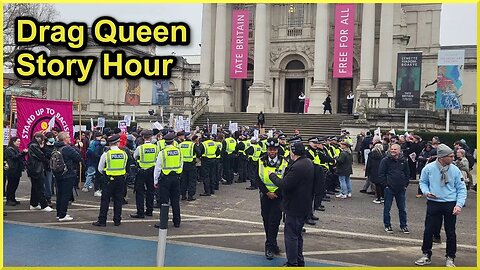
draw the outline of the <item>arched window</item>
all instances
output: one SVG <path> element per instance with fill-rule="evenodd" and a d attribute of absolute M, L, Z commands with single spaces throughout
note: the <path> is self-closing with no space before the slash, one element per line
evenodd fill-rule
<path fill-rule="evenodd" d="M 289 62 L 286 67 L 286 70 L 301 70 L 305 69 L 305 67 L 303 63 L 301 61 L 297 60 L 293 60 Z"/>
<path fill-rule="evenodd" d="M 302 35 L 302 31 L 304 19 L 304 4 L 290 4 L 287 8 L 287 35 L 290 36 L 300 36 Z"/>

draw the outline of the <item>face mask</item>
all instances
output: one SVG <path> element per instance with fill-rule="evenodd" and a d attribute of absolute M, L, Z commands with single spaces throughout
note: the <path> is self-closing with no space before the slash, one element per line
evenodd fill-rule
<path fill-rule="evenodd" d="M 103 141 L 99 143 L 103 146 L 107 145 L 106 144 L 106 142 L 103 142 Z"/>
<path fill-rule="evenodd" d="M 50 138 L 49 137 L 48 142 L 53 143 L 55 142 L 55 139 L 54 138 Z"/>

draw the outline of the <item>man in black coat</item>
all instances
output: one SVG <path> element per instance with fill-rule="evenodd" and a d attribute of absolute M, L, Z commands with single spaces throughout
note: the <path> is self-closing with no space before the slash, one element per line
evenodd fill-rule
<path fill-rule="evenodd" d="M 54 147 L 61 152 L 63 159 L 67 169 L 63 174 L 54 174 L 56 179 L 57 187 L 57 205 L 56 203 L 57 215 L 58 221 L 62 222 L 74 220 L 72 219 L 74 218 L 67 214 L 68 208 L 68 202 L 71 197 L 74 183 L 76 179 L 76 173 L 75 169 L 78 163 L 82 161 L 82 158 L 79 149 L 74 147 L 70 146 L 70 136 L 68 132 L 60 132 L 58 135 L 58 142 L 55 142 Z"/>
<path fill-rule="evenodd" d="M 285 246 L 287 257 L 287 266 L 305 266 L 303 254 L 303 241 L 302 232 L 304 224 L 311 210 L 313 193 L 314 175 L 314 164 L 305 156 L 306 152 L 305 148 L 301 142 L 292 145 L 290 151 L 291 162 L 286 169 L 282 180 L 272 172 L 269 176 L 271 181 L 282 190 L 282 209 L 285 214 L 284 236 Z"/>

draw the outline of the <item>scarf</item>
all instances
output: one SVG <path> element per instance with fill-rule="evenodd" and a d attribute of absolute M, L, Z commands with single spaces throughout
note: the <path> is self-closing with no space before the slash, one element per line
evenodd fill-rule
<path fill-rule="evenodd" d="M 444 166 L 443 167 L 437 159 L 436 164 L 437 166 L 440 171 L 441 175 L 441 182 L 444 187 L 448 182 L 449 181 L 448 176 L 448 172 L 450 165 Z"/>

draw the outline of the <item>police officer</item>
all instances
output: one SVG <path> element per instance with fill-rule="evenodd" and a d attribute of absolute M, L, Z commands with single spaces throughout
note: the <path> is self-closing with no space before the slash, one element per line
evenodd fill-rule
<path fill-rule="evenodd" d="M 272 260 L 275 255 L 280 255 L 280 250 L 277 243 L 277 237 L 282 214 L 280 206 L 281 200 L 281 190 L 269 180 L 269 175 L 272 171 L 281 179 L 288 164 L 285 158 L 284 158 L 278 154 L 279 144 L 278 139 L 270 138 L 265 141 L 265 145 L 267 148 L 267 154 L 262 157 L 258 162 L 258 168 L 254 180 L 259 188 L 260 194 L 261 213 L 263 221 L 266 236 L 265 249 L 265 255 L 268 260 Z"/>
<path fill-rule="evenodd" d="M 227 181 L 223 183 L 226 185 L 231 185 L 233 182 L 234 176 L 233 169 L 234 153 L 237 143 L 234 138 L 231 137 L 229 132 L 227 130 L 225 133 L 225 139 L 222 143 L 222 149 L 224 149 L 223 153 L 224 157 L 223 159 L 224 173 L 224 179 Z"/>
<path fill-rule="evenodd" d="M 279 155 L 280 155 L 286 158 L 287 157 L 289 156 L 289 151 L 287 143 L 287 137 L 285 134 L 281 133 L 278 136 L 278 140 L 280 145 L 279 150 Z"/>
<path fill-rule="evenodd" d="M 177 133 L 177 137 L 180 141 L 179 146 L 180 151 L 181 151 L 184 163 L 183 164 L 183 168 L 181 184 L 181 192 L 182 200 L 192 201 L 196 200 L 194 196 L 196 193 L 196 186 L 197 172 L 195 162 L 195 160 L 198 155 L 198 149 L 195 144 L 195 143 L 191 141 L 191 134 L 182 132 Z M 188 199 L 187 196 L 187 189 L 188 191 Z M 187 140 L 183 140 L 184 137 Z"/>
<path fill-rule="evenodd" d="M 143 218 L 146 216 L 152 216 L 155 190 L 154 186 L 153 175 L 155 164 L 159 151 L 157 146 L 150 141 L 154 133 L 150 130 L 143 130 L 141 134 L 145 143 L 137 147 L 134 153 L 134 159 L 137 160 L 139 168 L 135 180 L 135 194 L 137 213 L 129 215 L 133 218 Z M 144 200 L 146 207 L 146 212 L 144 206 Z"/>
<path fill-rule="evenodd" d="M 324 177 L 320 179 L 320 186 L 318 190 L 320 191 L 320 196 L 315 196 L 314 205 L 314 209 L 320 211 L 325 211 L 324 206 L 320 203 L 323 201 L 330 201 L 330 197 L 326 195 L 326 181 L 329 173 L 329 164 L 336 161 L 328 155 L 323 143 L 326 141 L 323 137 L 317 137 L 317 153 L 320 163 L 320 167 L 323 171 Z"/>
<path fill-rule="evenodd" d="M 238 172 L 239 176 L 236 182 L 237 183 L 241 183 L 246 182 L 247 178 L 247 170 L 248 158 L 246 154 L 245 155 L 245 150 L 247 150 L 250 144 L 246 139 L 246 135 L 243 134 L 239 136 L 239 141 L 236 147 L 235 151 L 238 152 L 238 156 L 237 160 L 238 164 Z"/>
<path fill-rule="evenodd" d="M 262 148 L 261 147 L 258 143 L 256 138 L 252 138 L 250 148 L 246 149 L 245 154 L 247 155 L 248 159 L 247 168 L 248 174 L 248 178 L 251 182 L 250 186 L 245 189 L 251 190 L 253 190 L 257 189 L 257 187 L 254 180 L 256 175 L 257 175 L 258 169 L 258 161 L 261 155 Z"/>
<path fill-rule="evenodd" d="M 173 146 L 173 143 L 176 136 L 175 132 L 171 132 L 162 137 L 165 141 L 165 148 L 159 152 L 154 171 L 154 184 L 156 188 L 159 188 L 160 204 L 166 204 L 170 201 L 172 209 L 174 227 L 180 227 L 181 218 L 180 215 L 180 183 L 183 170 L 183 160 L 182 155 L 179 149 Z M 155 228 L 160 228 L 160 223 L 155 224 Z"/>
<path fill-rule="evenodd" d="M 324 178 L 324 171 L 320 167 L 320 161 L 319 157 L 317 153 L 317 147 L 318 141 L 317 137 L 312 137 L 308 139 L 309 144 L 306 149 L 306 157 L 310 159 L 313 162 L 315 171 L 314 194 L 312 205 L 312 211 L 306 223 L 310 225 L 315 225 L 315 220 L 320 219 L 314 215 L 314 207 L 315 201 L 320 201 L 321 205 L 321 199 L 320 195 L 324 193 L 321 192 L 321 186 L 322 188 L 321 182 L 323 182 L 322 178 Z"/>
<path fill-rule="evenodd" d="M 114 225 L 118 227 L 121 223 L 122 204 L 125 185 L 125 176 L 127 172 L 127 162 L 128 160 L 127 155 L 124 151 L 119 149 L 118 144 L 120 139 L 120 135 L 112 135 L 107 140 L 110 145 L 110 149 L 106 152 L 102 154 L 98 167 L 98 170 L 105 173 L 107 180 L 102 192 L 100 210 L 98 220 L 91 225 L 105 227 L 107 216 L 111 196 L 113 198 L 114 218 L 113 216 Z"/>
<path fill-rule="evenodd" d="M 266 144 L 268 137 L 266 134 L 261 134 L 259 137 L 260 141 L 259 144 L 262 148 L 261 154 L 263 158 L 264 154 L 265 156 L 267 152 L 267 146 Z"/>
<path fill-rule="evenodd" d="M 215 142 L 210 139 L 210 134 L 204 132 L 203 137 L 203 142 L 199 145 L 200 149 L 202 168 L 202 173 L 204 188 L 204 193 L 200 194 L 200 196 L 210 196 L 215 193 L 214 189 L 215 167 L 214 167 L 217 154 L 219 154 L 219 150 Z"/>

